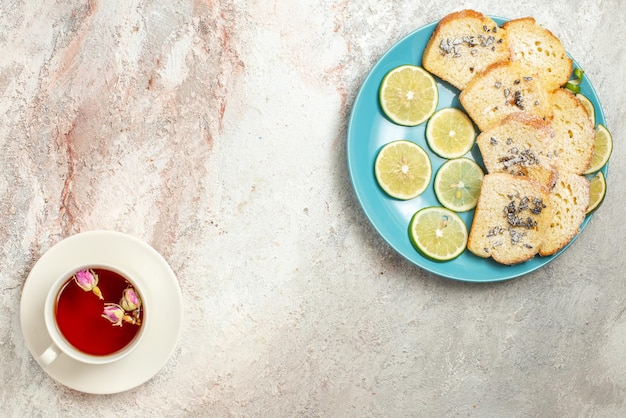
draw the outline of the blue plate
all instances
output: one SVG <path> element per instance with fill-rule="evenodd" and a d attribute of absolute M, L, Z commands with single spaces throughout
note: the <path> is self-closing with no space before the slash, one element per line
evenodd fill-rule
<path fill-rule="evenodd" d="M 431 184 L 423 194 L 409 201 L 401 201 L 388 197 L 377 184 L 373 171 L 375 157 L 383 145 L 397 139 L 408 139 L 420 145 L 429 154 L 434 174 L 445 160 L 431 152 L 425 141 L 425 124 L 415 127 L 404 127 L 395 124 L 386 119 L 379 105 L 378 96 L 379 86 L 385 74 L 392 69 L 403 64 L 421 65 L 422 54 L 438 22 L 434 22 L 411 33 L 391 48 L 376 64 L 366 78 L 355 100 L 349 123 L 347 137 L 347 160 L 352 183 L 359 201 L 366 215 L 377 231 L 390 246 L 403 256 L 423 269 L 447 278 L 473 282 L 490 282 L 511 279 L 531 272 L 549 263 L 565 251 L 574 240 L 555 255 L 547 257 L 538 256 L 526 262 L 512 266 L 501 265 L 492 260 L 478 257 L 466 250 L 456 259 L 445 262 L 437 262 L 423 256 L 411 244 L 408 234 L 408 225 L 413 214 L 425 206 L 440 206 Z M 461 107 L 458 97 L 459 90 L 436 77 L 439 91 L 438 108 L 449 107 Z M 581 84 L 581 92 L 590 99 L 596 109 L 596 123 L 606 124 L 604 114 L 594 88 L 585 75 Z M 466 156 L 483 165 L 477 145 Z M 470 229 L 474 211 L 459 214 Z M 581 226 L 581 232 L 590 220 L 592 215 L 587 216 Z M 491 17 L 500 25 L 509 19 Z M 574 66 L 580 68 L 575 59 Z M 605 165 L 602 171 L 607 174 Z"/>

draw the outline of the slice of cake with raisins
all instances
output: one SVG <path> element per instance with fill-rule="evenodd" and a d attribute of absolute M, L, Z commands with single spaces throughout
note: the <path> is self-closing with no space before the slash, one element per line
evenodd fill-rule
<path fill-rule="evenodd" d="M 563 88 L 552 91 L 550 98 L 553 110 L 553 117 L 551 121 L 551 125 L 555 133 L 555 140 L 558 156 L 558 170 L 582 174 L 589 166 L 592 157 L 595 144 L 595 129 L 585 107 L 575 95 Z"/>
<path fill-rule="evenodd" d="M 551 191 L 548 198 L 548 205 L 550 208 L 550 218 L 543 232 L 544 237 L 544 241 L 540 248 L 539 254 L 543 256 L 548 256 L 554 254 L 564 247 L 579 233 L 581 225 L 585 218 L 590 197 L 589 182 L 586 177 L 569 172 L 561 172 L 555 186 Z"/>
<path fill-rule="evenodd" d="M 479 12 L 472 10 L 462 10 L 448 15 L 441 19 L 434 31 L 424 51 L 422 59 L 422 65 L 425 69 L 461 90 L 465 89 L 469 81 L 492 64 L 504 60 L 508 60 L 510 55 L 505 31 L 500 28 L 493 20 Z"/>
<path fill-rule="evenodd" d="M 550 211 L 546 204 L 549 198 L 549 193 L 546 188 L 539 183 L 527 177 L 515 176 L 504 172 L 484 175 L 481 191 L 470 231 L 467 248 L 474 254 L 483 258 L 491 257 L 496 261 L 502 264 L 511 265 L 526 261 L 534 257 L 539 251 L 545 240 L 545 231 L 550 221 Z"/>
<path fill-rule="evenodd" d="M 519 62 L 528 72 L 541 74 L 546 90 L 551 91 L 562 86 L 568 81 L 572 71 L 572 61 L 559 39 L 548 30 L 537 24 L 534 18 L 526 17 L 508 21 L 502 25 L 502 29 L 506 31 L 511 56 L 511 60 Z"/>
<path fill-rule="evenodd" d="M 549 189 L 553 187 L 558 177 L 555 164 L 555 151 L 554 132 L 549 123 L 538 117 L 522 112 L 517 112 L 508 116 L 498 125 L 481 133 L 476 140 L 488 173 L 508 173 L 513 175 L 526 176 L 539 182 Z"/>
<path fill-rule="evenodd" d="M 541 79 L 537 74 L 528 72 L 517 62 L 506 61 L 493 64 L 477 77 L 473 78 L 459 96 L 460 102 L 482 132 L 496 126 L 508 115 L 519 112 L 525 112 L 545 120 L 550 120 L 552 116 L 552 109 L 549 93 L 545 88 Z"/>
<path fill-rule="evenodd" d="M 484 176 L 480 194 L 470 232 L 467 247 L 474 254 L 483 258 L 491 257 L 499 263 L 509 265 L 517 264 L 531 259 L 538 254 L 542 256 L 553 255 L 566 246 L 579 233 L 589 202 L 589 182 L 586 177 L 569 172 L 562 172 L 551 192 L 531 178 L 502 173 L 488 174 Z"/>

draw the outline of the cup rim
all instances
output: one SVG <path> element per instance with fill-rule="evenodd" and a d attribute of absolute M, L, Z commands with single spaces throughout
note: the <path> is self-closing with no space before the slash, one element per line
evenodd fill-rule
<path fill-rule="evenodd" d="M 148 303 L 146 303 L 145 292 L 137 283 L 138 282 L 133 276 L 123 269 L 115 265 L 100 262 L 98 263 L 90 263 L 78 265 L 67 270 L 55 280 L 48 290 L 44 305 L 44 321 L 46 329 L 54 345 L 65 355 L 83 363 L 98 365 L 111 363 L 120 360 L 132 352 L 139 344 L 143 338 L 149 319 L 146 314 L 149 310 Z M 78 271 L 86 269 L 104 269 L 112 271 L 120 275 L 130 282 L 141 298 L 143 312 L 142 323 L 138 332 L 128 345 L 119 350 L 109 354 L 101 355 L 96 355 L 83 352 L 72 345 L 63 335 L 58 326 L 55 316 L 55 305 L 59 292 L 64 284 Z"/>

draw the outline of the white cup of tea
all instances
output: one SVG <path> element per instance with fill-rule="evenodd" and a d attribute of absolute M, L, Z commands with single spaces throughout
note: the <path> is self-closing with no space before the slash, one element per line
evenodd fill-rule
<path fill-rule="evenodd" d="M 52 341 L 48 347 L 37 357 L 37 361 L 44 367 L 51 365 L 59 356 L 66 355 L 81 363 L 98 365 L 116 362 L 131 353 L 140 343 L 148 320 L 145 295 L 129 274 L 114 266 L 100 264 L 81 266 L 70 270 L 58 277 L 48 291 L 44 307 L 44 323 Z"/>

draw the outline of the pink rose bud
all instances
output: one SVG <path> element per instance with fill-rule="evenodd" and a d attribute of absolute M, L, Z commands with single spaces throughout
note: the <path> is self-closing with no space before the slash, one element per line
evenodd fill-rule
<path fill-rule="evenodd" d="M 104 306 L 103 312 L 101 316 L 111 322 L 113 326 L 122 326 L 124 322 L 129 323 L 135 325 L 141 325 L 141 318 L 128 315 L 120 305 L 113 303 L 105 303 Z"/>
<path fill-rule="evenodd" d="M 110 321 L 114 326 L 122 326 L 122 320 L 124 320 L 125 315 L 125 311 L 120 305 L 113 303 L 105 303 L 103 312 L 101 316 L 106 319 Z"/>
<path fill-rule="evenodd" d="M 91 291 L 103 301 L 103 297 L 101 292 L 97 285 L 99 280 L 98 275 L 91 269 L 87 270 L 80 270 L 75 273 L 73 277 L 76 283 L 79 287 L 85 291 Z"/>
<path fill-rule="evenodd" d="M 127 287 L 123 292 L 122 298 L 120 304 L 125 311 L 133 311 L 137 309 L 141 306 L 141 300 L 136 292 L 132 287 Z"/>

